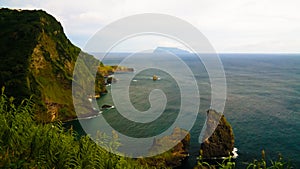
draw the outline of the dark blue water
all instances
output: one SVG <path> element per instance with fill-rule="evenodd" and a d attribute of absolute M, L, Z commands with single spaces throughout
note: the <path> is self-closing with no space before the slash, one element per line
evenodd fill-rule
<path fill-rule="evenodd" d="M 220 57 L 223 64 L 227 82 L 227 99 L 224 112 L 225 116 L 233 127 L 235 138 L 235 145 L 239 150 L 239 157 L 237 161 L 239 166 L 243 166 L 245 162 L 250 162 L 254 159 L 261 159 L 261 150 L 264 149 L 268 159 L 276 159 L 279 153 L 285 158 L 290 159 L 293 164 L 300 167 L 300 104 L 300 55 L 276 54 L 222 54 Z M 178 87 L 175 80 L 167 73 L 153 69 L 149 69 L 138 74 L 132 82 L 129 88 L 131 101 L 137 110 L 143 111 L 147 110 L 150 106 L 148 99 L 149 94 L 152 89 L 158 88 L 164 91 L 169 96 L 169 101 L 166 113 L 158 123 L 154 123 L 149 126 L 142 126 L 137 130 L 132 130 L 137 126 L 131 126 L 126 120 L 113 123 L 117 115 L 116 109 L 106 112 L 105 118 L 113 124 L 116 129 L 121 132 L 130 135 L 138 134 L 147 130 L 150 134 L 154 135 L 163 131 L 173 122 L 175 116 L 171 113 L 176 113 L 179 108 L 180 100 L 180 95 L 178 95 Z M 204 67 L 195 56 L 185 56 L 181 58 L 190 67 L 193 72 L 198 84 L 201 98 L 201 102 L 198 116 L 196 122 L 191 131 L 191 143 L 190 152 L 191 156 L 190 165 L 193 165 L 195 157 L 198 156 L 199 145 L 198 138 L 205 119 L 205 112 L 210 106 L 210 82 Z M 114 65 L 120 62 L 125 55 L 113 55 L 102 61 L 106 64 Z M 114 104 L 109 93 L 98 100 L 98 105 L 109 104 Z M 162 78 L 154 83 L 151 78 L 154 73 Z M 87 123 L 93 123 L 96 119 L 89 119 Z"/>
<path fill-rule="evenodd" d="M 224 113 L 232 125 L 234 131 L 236 144 L 240 151 L 240 156 L 238 161 L 242 162 L 255 158 L 260 158 L 260 150 L 263 149 L 267 152 L 267 158 L 276 158 L 279 153 L 293 161 L 296 166 L 300 167 L 300 132 L 300 103 L 300 55 L 247 55 L 221 55 L 226 74 L 228 89 L 227 101 Z"/>

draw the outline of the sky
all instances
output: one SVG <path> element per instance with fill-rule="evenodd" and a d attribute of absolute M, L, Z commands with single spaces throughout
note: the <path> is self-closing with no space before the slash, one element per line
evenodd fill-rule
<path fill-rule="evenodd" d="M 214 48 L 219 53 L 300 53 L 300 1 L 296 0 L 196 0 L 180 0 L 176 1 L 172 0 L 83 0 L 85 1 L 72 0 L 0 0 L 0 6 L 3 7 L 23 9 L 43 9 L 56 18 L 61 23 L 68 38 L 76 45 L 83 49 L 90 38 L 98 31 L 109 24 L 119 19 L 136 14 L 149 13 L 158 13 L 171 15 L 177 17 L 186 21 L 198 28 L 206 37 Z M 148 36 L 128 40 L 116 47 L 115 51 L 128 52 L 153 48 L 160 46 L 177 47 L 181 48 L 182 44 L 167 38 L 150 37 Z"/>

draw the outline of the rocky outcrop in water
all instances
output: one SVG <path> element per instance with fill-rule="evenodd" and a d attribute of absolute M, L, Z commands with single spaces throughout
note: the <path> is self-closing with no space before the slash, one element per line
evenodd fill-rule
<path fill-rule="evenodd" d="M 231 155 L 234 148 L 234 136 L 233 131 L 231 126 L 223 115 L 221 115 L 215 111 L 213 110 L 208 110 L 207 113 L 207 119 L 206 124 L 207 126 L 212 125 L 215 125 L 210 123 L 216 122 L 216 119 L 214 119 L 219 117 L 219 122 L 215 130 L 210 137 L 204 139 L 203 143 L 201 144 L 200 153 L 204 159 L 209 159 L 216 158 L 227 157 Z"/>
<path fill-rule="evenodd" d="M 176 167 L 181 166 L 183 161 L 189 156 L 188 151 L 188 150 L 190 143 L 190 139 L 191 137 L 189 132 L 185 130 L 175 127 L 171 135 L 160 138 L 154 139 L 153 144 L 149 151 L 151 153 L 149 154 L 154 153 L 158 151 L 163 148 L 165 144 L 167 144 L 171 142 L 178 142 L 178 138 L 180 138 L 185 137 L 179 143 L 170 150 L 159 155 L 157 155 L 153 157 L 142 159 L 140 159 L 141 164 L 146 164 L 149 166 L 151 166 L 159 168 L 172 168 Z"/>

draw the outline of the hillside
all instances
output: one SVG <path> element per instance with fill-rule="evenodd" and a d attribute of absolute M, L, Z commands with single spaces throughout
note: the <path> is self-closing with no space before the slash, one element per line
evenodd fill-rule
<path fill-rule="evenodd" d="M 5 86 L 7 95 L 12 96 L 19 100 L 33 95 L 34 102 L 36 103 L 36 116 L 39 120 L 46 121 L 52 121 L 56 119 L 64 120 L 76 117 L 74 111 L 72 97 L 72 79 L 74 66 L 77 58 L 81 50 L 70 42 L 64 33 L 62 26 L 55 18 L 43 11 L 39 10 L 20 10 L 0 9 L 0 26 L 1 30 L 0 35 L 0 86 Z M 103 76 L 99 73 L 97 81 L 96 93 L 106 92 Z M 87 54 L 82 55 L 93 62 L 98 63 L 95 58 Z"/>

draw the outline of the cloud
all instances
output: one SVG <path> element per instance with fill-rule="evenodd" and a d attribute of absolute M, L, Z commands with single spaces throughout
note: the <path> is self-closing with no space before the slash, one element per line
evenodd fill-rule
<path fill-rule="evenodd" d="M 87 40 L 97 31 L 112 22 L 123 17 L 141 13 L 160 13 L 172 15 L 185 20 L 196 26 L 201 31 L 204 33 L 218 52 L 280 52 L 285 51 L 300 52 L 300 45 L 298 40 L 300 28 L 300 10 L 297 9 L 300 5 L 300 1 L 294 0 L 280 1 L 282 0 L 262 0 L 258 1 L 252 0 L 228 0 L 224 1 L 220 0 L 205 0 L 201 1 L 193 0 L 182 1 L 164 0 L 113 0 L 109 1 L 99 0 L 87 0 L 83 1 L 69 0 L 53 0 L 49 1 L 31 0 L 22 1 L 20 0 L 3 0 L 2 5 L 8 7 L 17 8 L 43 9 L 55 16 L 62 24 L 65 29 L 67 36 L 76 44 L 83 47 Z M 135 45 L 137 49 L 141 43 L 140 41 L 135 44 L 131 41 L 130 45 Z"/>

